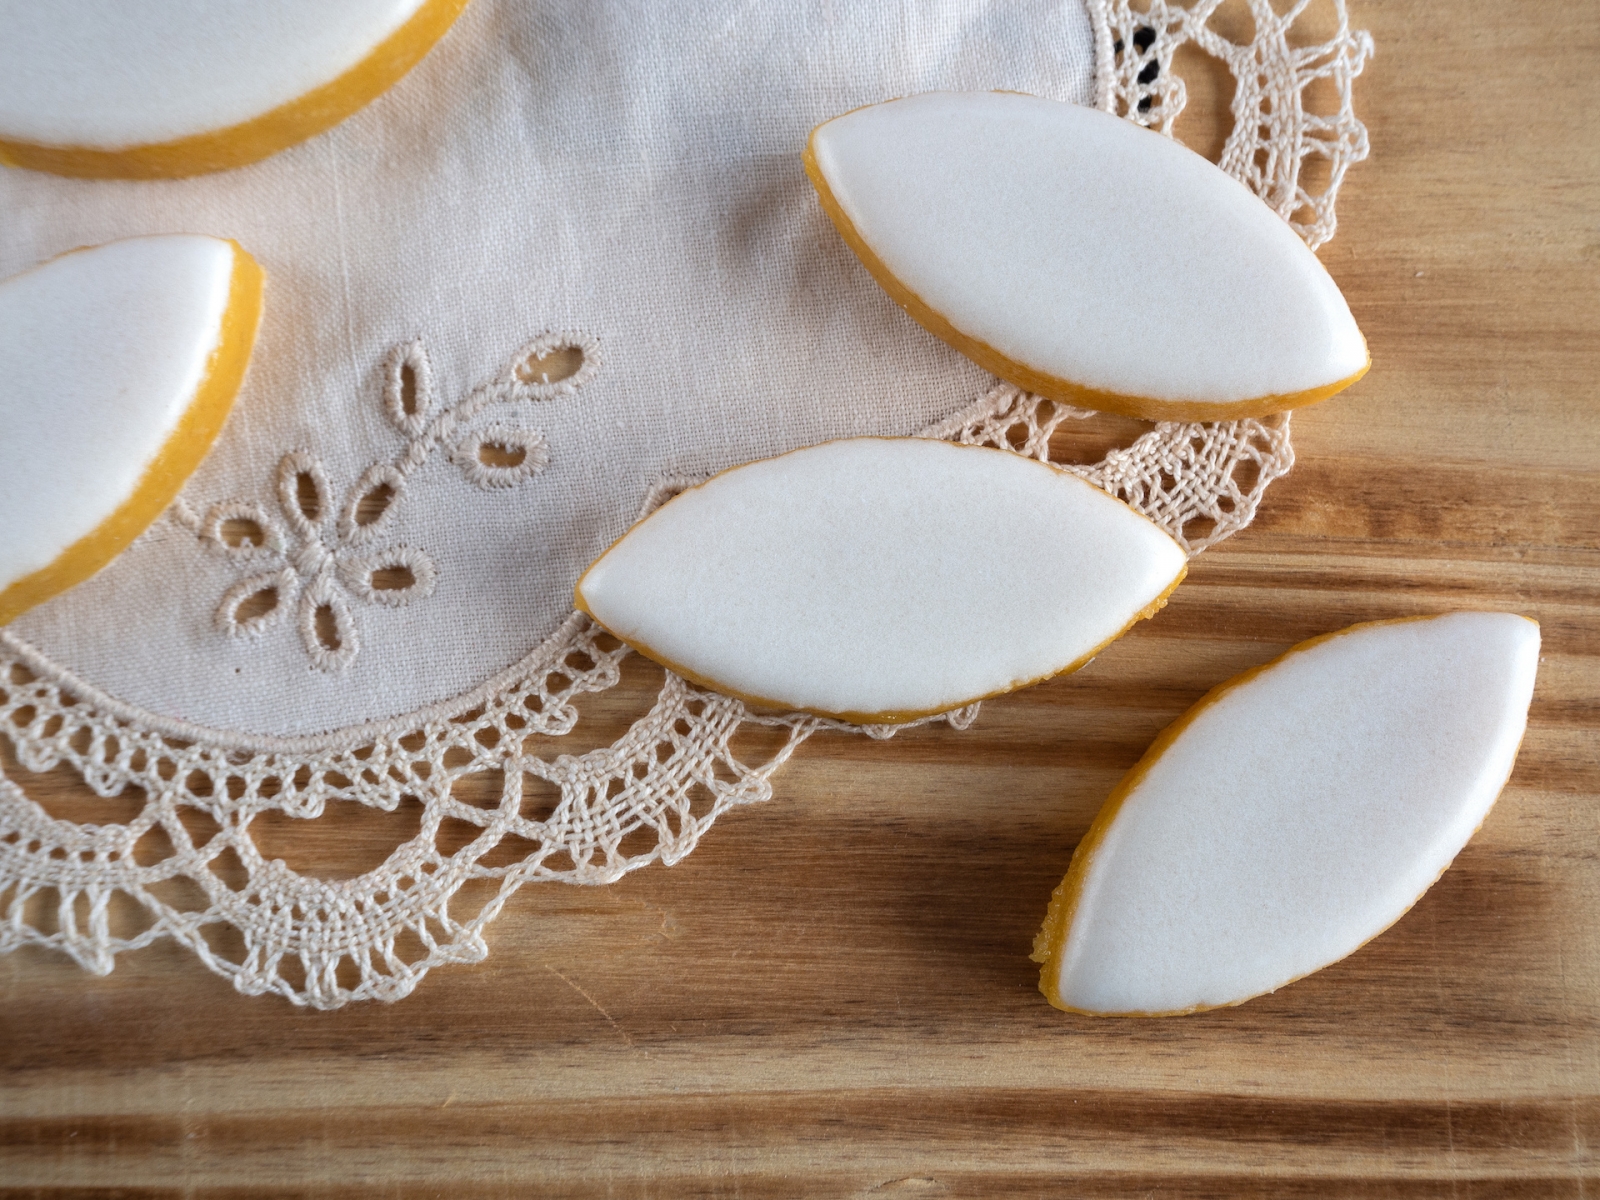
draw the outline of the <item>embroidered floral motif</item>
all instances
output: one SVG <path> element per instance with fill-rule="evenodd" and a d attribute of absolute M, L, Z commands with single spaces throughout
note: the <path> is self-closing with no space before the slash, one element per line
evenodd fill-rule
<path fill-rule="evenodd" d="M 291 610 L 311 664 L 322 671 L 345 671 L 360 653 L 361 636 L 350 601 L 396 607 L 427 598 L 435 588 L 439 571 L 426 551 L 384 537 L 407 494 L 408 477 L 442 449 L 469 484 L 488 490 L 512 489 L 541 472 L 550 460 L 542 431 L 504 422 L 474 424 L 492 405 L 551 400 L 575 394 L 600 368 L 600 346 L 591 335 L 562 331 L 542 334 L 523 347 L 505 370 L 449 408 L 438 408 L 430 359 L 420 338 L 394 347 L 385 363 L 381 409 L 406 444 L 393 460 L 372 463 L 335 506 L 330 480 L 320 460 L 305 450 L 291 451 L 278 462 L 275 491 L 280 520 L 255 500 L 233 500 L 214 503 L 202 519 L 180 501 L 173 515 L 211 550 L 252 570 L 226 590 L 215 613 L 216 628 L 232 637 L 259 637 L 276 628 Z"/>

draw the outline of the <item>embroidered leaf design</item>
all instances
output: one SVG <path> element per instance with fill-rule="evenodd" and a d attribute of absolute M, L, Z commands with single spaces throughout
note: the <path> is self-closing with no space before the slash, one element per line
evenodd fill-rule
<path fill-rule="evenodd" d="M 575 331 L 555 331 L 542 334 L 523 347 L 514 358 L 509 378 L 516 398 L 544 400 L 574 393 L 593 377 L 601 365 L 600 344 L 591 334 Z"/>
<path fill-rule="evenodd" d="M 350 609 L 341 591 L 328 575 L 319 577 L 301 593 L 299 605 L 299 624 L 302 640 L 314 666 L 321 670 L 333 673 L 347 669 L 359 654 L 359 638 Z"/>
<path fill-rule="evenodd" d="M 209 547 L 235 559 L 245 560 L 259 555 L 278 553 L 284 548 L 281 531 L 262 506 L 254 501 L 228 501 L 213 504 L 201 525 L 200 536 Z"/>
<path fill-rule="evenodd" d="M 358 544 L 371 540 L 388 524 L 405 490 L 405 477 L 392 465 L 380 462 L 367 469 L 350 492 L 339 520 L 339 536 L 345 543 Z"/>
<path fill-rule="evenodd" d="M 318 534 L 318 527 L 328 518 L 331 505 L 328 479 L 320 462 L 305 452 L 296 451 L 288 454 L 281 460 L 278 471 L 277 490 L 280 505 L 291 527 L 304 538 L 315 538 Z"/>
<path fill-rule="evenodd" d="M 393 425 L 408 438 L 418 437 L 424 430 L 435 404 L 431 364 L 422 342 L 419 338 L 396 346 L 386 359 L 383 401 L 385 414 Z"/>
<path fill-rule="evenodd" d="M 277 624 L 292 605 L 298 582 L 297 576 L 291 569 L 282 570 L 256 575 L 237 582 L 224 595 L 215 613 L 215 622 L 220 631 L 236 637 L 257 635 Z"/>
<path fill-rule="evenodd" d="M 550 460 L 545 436 L 538 430 L 494 425 L 465 435 L 454 447 L 451 457 L 469 482 L 484 488 L 503 488 L 513 486 L 542 471 Z"/>
<path fill-rule="evenodd" d="M 390 606 L 402 606 L 431 595 L 437 581 L 437 571 L 430 557 L 420 549 L 404 545 L 397 545 L 366 554 L 341 556 L 339 564 L 340 578 L 356 597 L 365 601 Z"/>

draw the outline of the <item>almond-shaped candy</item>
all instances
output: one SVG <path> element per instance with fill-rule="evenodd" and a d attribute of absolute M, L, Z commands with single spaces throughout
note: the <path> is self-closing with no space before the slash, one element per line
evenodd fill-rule
<path fill-rule="evenodd" d="M 187 176 L 252 163 L 333 126 L 385 91 L 423 57 L 459 14 L 467 0 L 157 0 L 0 0 L 0 162 L 64 175 L 136 178 Z"/>
<path fill-rule="evenodd" d="M 1169 1015 L 1237 1004 L 1282 986 L 1347 956 L 1398 920 L 1445 870 L 1484 819 L 1509 776 L 1526 724 L 1540 648 L 1538 624 L 1510 613 L 1460 613 L 1437 617 L 1365 624 L 1300 644 L 1279 659 L 1217 687 L 1166 730 L 1113 792 L 1077 849 L 1036 943 L 1035 958 L 1042 961 L 1041 988 L 1054 1005 L 1070 1011 L 1111 1015 Z"/>
<path fill-rule="evenodd" d="M 1067 403 L 1157 420 L 1224 420 L 1288 409 L 1325 399 L 1357 380 L 1369 367 L 1366 345 L 1337 286 L 1294 230 L 1242 184 L 1176 141 L 1099 110 L 1013 93 L 940 91 L 854 110 L 813 130 L 804 164 L 834 225 L 882 286 L 913 318 L 979 364 L 1023 388 Z"/>
<path fill-rule="evenodd" d="M 261 310 L 263 274 L 253 259 L 234 242 L 205 236 L 167 235 L 122 240 L 62 255 L 0 283 L 0 625 L 93 574 L 113 558 L 170 504 L 221 430 L 248 365 Z"/>
<path fill-rule="evenodd" d="M 1172 538 L 1125 504 L 1070 474 L 1008 452 L 923 439 L 863 438 L 831 442 L 732 469 L 676 497 L 632 529 L 587 570 L 577 586 L 576 605 L 619 638 L 694 681 L 764 706 L 805 711 L 861 722 L 899 722 L 961 706 L 1078 667 L 1135 621 L 1158 610 L 1185 573 L 1186 554 Z"/>

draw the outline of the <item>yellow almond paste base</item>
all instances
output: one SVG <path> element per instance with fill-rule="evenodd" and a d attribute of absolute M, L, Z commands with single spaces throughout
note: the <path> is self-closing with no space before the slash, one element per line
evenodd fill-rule
<path fill-rule="evenodd" d="M 64 176 L 137 179 L 178 178 L 235 168 L 256 162 L 331 128 L 385 92 L 420 61 L 453 24 L 468 0 L 427 0 L 411 17 L 379 44 L 366 57 L 334 80 L 258 117 L 233 126 L 165 142 L 108 150 L 78 146 L 55 146 L 0 138 L 0 163 Z"/>
<path fill-rule="evenodd" d="M 227 305 L 205 376 L 175 428 L 145 470 L 135 491 L 95 529 L 68 547 L 54 562 L 0 590 L 0 627 L 22 613 L 91 577 L 120 553 L 168 507 L 209 450 L 224 425 L 248 367 L 261 315 L 264 275 L 256 261 L 235 242 L 231 242 L 234 258 Z"/>

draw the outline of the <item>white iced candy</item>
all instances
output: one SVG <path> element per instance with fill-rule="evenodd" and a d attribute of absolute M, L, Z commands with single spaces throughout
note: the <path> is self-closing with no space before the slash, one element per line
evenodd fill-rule
<path fill-rule="evenodd" d="M 1340 291 L 1312 252 L 1281 218 L 1236 180 L 1177 142 L 1098 110 L 1012 93 L 928 93 L 855 110 L 814 130 L 807 164 L 833 217 L 880 281 L 918 320 L 994 371 L 1025 387 L 1071 400 L 1077 387 L 1107 393 L 1103 407 L 1149 416 L 1209 419 L 1305 404 L 1366 369 L 1367 349 Z M 1161 407 L 1197 403 L 1221 405 L 1215 414 Z"/>
<path fill-rule="evenodd" d="M 233 243 L 205 236 L 174 235 L 128 239 L 64 255 L 0 283 L 0 599 L 10 584 L 53 563 L 66 548 L 97 529 L 144 481 L 148 468 L 179 425 L 204 382 L 228 309 L 237 256 Z"/>
<path fill-rule="evenodd" d="M 1537 623 L 1508 613 L 1462 613 L 1421 620 L 1363 625 L 1298 647 L 1260 673 L 1212 693 L 1179 722 L 1176 740 L 1153 747 L 1109 802 L 1076 856 L 1059 903 L 1071 905 L 1075 874 L 1081 872 L 1075 906 L 1051 916 L 1065 919 L 1065 945 L 1051 948 L 1042 982 L 1063 1007 L 1099 1013 L 1167 1013 L 1234 1004 L 1277 988 L 1346 956 L 1401 917 L 1452 861 L 1485 817 L 1510 773 L 1526 721 L 1541 646 Z"/>
<path fill-rule="evenodd" d="M 921 439 L 864 438 L 827 443 L 728 471 L 671 501 L 628 533 L 589 569 L 578 585 L 578 603 L 619 638 L 710 686 L 774 706 L 866 719 L 901 720 L 1018 687 L 1071 668 L 1162 602 L 1186 569 L 1182 548 L 1146 518 L 1078 478 L 1012 453 Z"/>
<path fill-rule="evenodd" d="M 262 115 L 331 82 L 361 62 L 424 5 L 423 0 L 107 0 L 0 0 L 0 139 L 109 150 L 173 140 L 237 125 Z"/>

